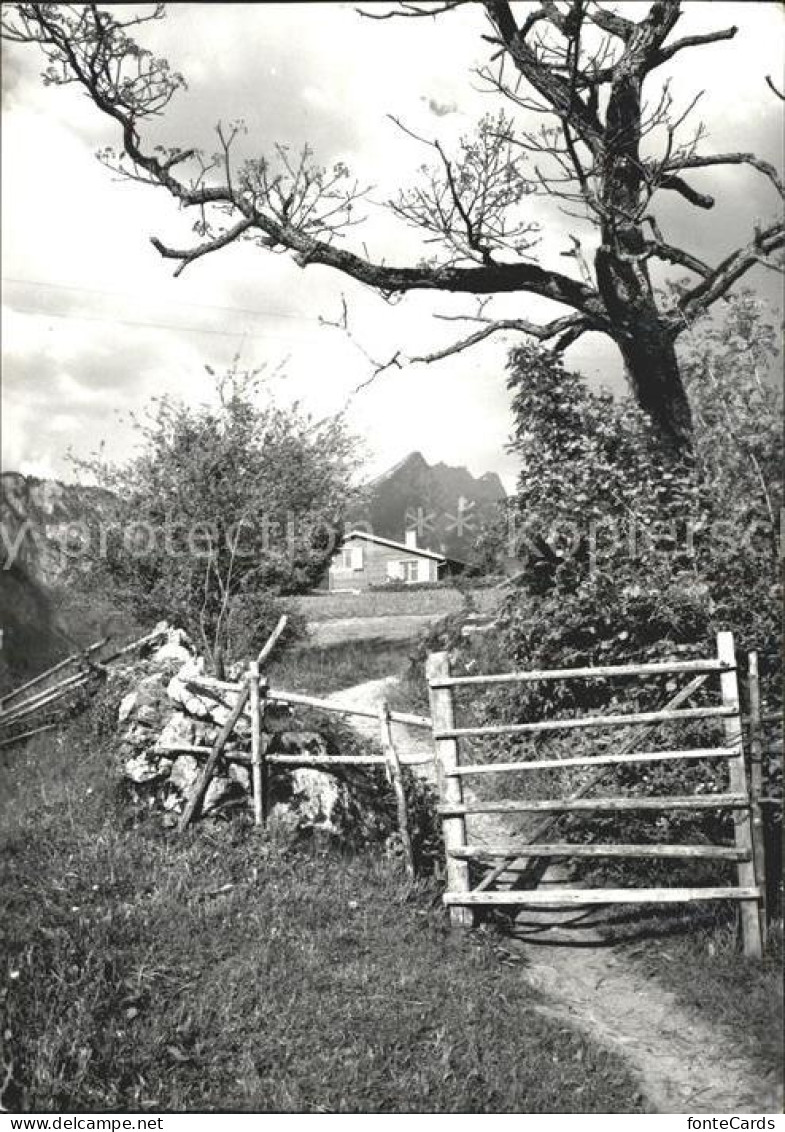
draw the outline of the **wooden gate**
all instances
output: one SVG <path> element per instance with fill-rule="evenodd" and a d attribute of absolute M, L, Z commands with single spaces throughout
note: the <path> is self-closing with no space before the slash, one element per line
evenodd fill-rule
<path fill-rule="evenodd" d="M 717 656 L 709 659 L 465 676 L 451 676 L 448 653 L 431 654 L 426 668 L 430 692 L 449 890 L 443 895 L 454 923 L 470 927 L 476 905 L 539 906 L 606 905 L 628 903 L 662 904 L 724 899 L 739 902 L 744 953 L 753 957 L 761 954 L 761 880 L 756 874 L 751 801 L 743 747 L 737 670 L 732 633 L 724 632 L 717 636 Z M 525 722 L 492 726 L 459 726 L 456 720 L 455 688 L 534 682 L 656 676 L 691 675 L 691 682 L 657 711 Z M 518 859 L 599 858 L 717 860 L 736 863 L 737 886 L 677 888 L 566 888 L 559 890 L 494 890 L 490 885 Z M 734 844 L 721 845 L 540 843 L 558 816 L 571 813 L 602 813 L 694 811 L 713 809 L 734 812 Z M 635 728 L 612 754 L 509 762 L 467 762 L 461 758 L 461 741 L 465 738 L 566 731 L 572 729 L 631 727 Z M 690 760 L 728 760 L 729 792 L 680 795 L 592 797 L 586 796 L 614 766 Z M 468 801 L 464 796 L 464 780 L 471 776 L 552 769 L 602 767 L 568 798 L 517 798 L 500 801 Z M 522 844 L 489 846 L 468 843 L 466 818 L 471 814 L 525 813 L 549 815 Z M 642 735 L 662 725 L 721 718 L 725 742 L 720 746 L 681 750 L 636 750 Z M 719 677 L 720 702 L 713 706 L 681 707 L 694 693 L 714 675 Z M 470 882 L 470 862 L 490 863 L 497 862 L 474 888 Z"/>

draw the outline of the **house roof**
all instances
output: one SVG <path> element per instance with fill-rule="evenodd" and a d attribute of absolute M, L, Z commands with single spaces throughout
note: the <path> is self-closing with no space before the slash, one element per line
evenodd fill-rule
<path fill-rule="evenodd" d="M 441 562 L 448 561 L 444 555 L 421 548 L 412 546 L 357 530 L 353 530 L 347 533 L 342 541 L 344 543 L 353 538 L 357 538 L 366 541 L 379 544 L 400 551 Z"/>

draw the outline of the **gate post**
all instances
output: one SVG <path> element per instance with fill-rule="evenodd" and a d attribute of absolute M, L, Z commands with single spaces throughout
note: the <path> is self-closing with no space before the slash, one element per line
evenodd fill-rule
<path fill-rule="evenodd" d="M 763 748 L 760 718 L 761 714 L 759 668 L 757 651 L 749 651 L 748 656 L 748 685 L 750 772 L 750 790 L 752 806 L 752 833 L 757 882 L 761 889 L 760 920 L 762 943 L 765 948 L 768 928 L 767 903 L 767 868 L 766 826 L 763 817 L 760 800 L 763 794 L 762 770 Z"/>
<path fill-rule="evenodd" d="M 739 755 L 728 760 L 731 792 L 743 795 L 750 800 L 742 738 L 738 680 L 733 634 L 727 631 L 717 633 L 717 654 L 720 661 L 732 666 L 729 670 L 721 672 L 720 681 L 723 706 L 733 709 L 734 713 L 723 719 L 727 747 L 738 747 Z M 751 819 L 751 805 L 734 814 L 735 843 L 747 856 L 747 860 L 739 862 L 737 867 L 739 888 L 757 887 Z M 762 956 L 762 943 L 759 912 L 759 900 L 740 900 L 740 920 L 743 950 L 745 955 L 756 958 Z"/>
<path fill-rule="evenodd" d="M 431 681 L 438 681 L 450 675 L 449 655 L 445 652 L 429 654 L 426 665 L 434 736 L 456 726 L 452 687 L 431 687 Z M 463 816 L 444 816 L 442 826 L 446 857 L 447 884 L 449 892 L 460 893 L 470 891 L 468 862 L 451 856 L 450 850 L 466 847 L 466 822 Z M 443 806 L 463 805 L 462 779 L 451 773 L 459 763 L 458 739 L 453 738 L 435 738 L 437 778 L 440 801 Z M 454 926 L 469 927 L 473 926 L 473 908 L 453 904 L 450 908 L 450 919 Z"/>

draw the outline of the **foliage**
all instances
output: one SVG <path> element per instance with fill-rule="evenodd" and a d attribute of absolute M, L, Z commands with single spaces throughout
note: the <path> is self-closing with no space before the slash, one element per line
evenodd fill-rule
<path fill-rule="evenodd" d="M 556 359 L 532 347 L 515 350 L 509 364 L 516 427 L 511 447 L 523 460 L 519 488 L 504 525 L 485 541 L 487 559 L 517 556 L 519 569 L 491 639 L 467 646 L 453 625 L 442 630 L 441 646 L 453 649 L 457 670 L 502 671 L 695 658 L 714 655 L 716 631 L 732 629 L 742 673 L 748 648 L 760 653 L 764 706 L 775 710 L 780 702 L 779 628 L 781 605 L 775 524 L 782 500 L 781 395 L 766 378 L 775 342 L 762 307 L 746 292 L 731 300 L 723 320 L 694 328 L 683 363 L 698 424 L 695 466 L 662 462 L 648 423 L 632 403 L 590 391 Z M 579 714 L 652 710 L 663 705 L 684 682 L 659 676 L 611 681 L 604 679 L 506 686 L 464 705 L 471 718 L 491 724 Z M 613 815 L 568 822 L 562 827 L 581 840 L 719 840 L 733 838 L 729 814 L 707 810 L 698 818 L 688 812 L 649 817 Z M 608 790 L 630 794 L 703 793 L 728 788 L 724 762 L 620 766 L 607 775 Z M 503 737 L 494 741 L 494 759 L 607 753 L 619 747 L 616 730 L 562 738 Z M 680 724 L 646 736 L 647 747 L 686 747 L 723 742 L 720 726 Z M 563 795 L 580 786 L 586 776 L 575 770 L 538 778 L 526 788 Z M 710 684 L 691 699 L 692 706 L 717 701 Z M 663 881 L 663 867 L 644 866 L 651 880 Z M 630 873 L 627 864 L 617 870 L 603 866 L 605 875 Z M 779 771 L 768 782 L 772 794 L 780 788 Z M 679 869 L 667 866 L 672 883 Z"/>
<path fill-rule="evenodd" d="M 194 407 L 166 398 L 158 400 L 147 420 L 136 421 L 142 452 L 126 464 L 110 464 L 100 458 L 75 463 L 113 493 L 109 521 L 89 538 L 75 559 L 74 575 L 84 574 L 85 557 L 90 567 L 90 584 L 105 583 L 123 604 L 147 621 L 162 617 L 181 622 L 212 655 L 219 646 L 241 656 L 260 646 L 281 614 L 279 595 L 305 591 L 316 583 L 335 547 L 345 508 L 352 495 L 351 479 L 357 467 L 356 444 L 340 417 L 316 423 L 295 405 L 278 405 L 261 383 L 259 372 L 240 372 L 236 364 L 216 382 L 217 404 Z"/>
<path fill-rule="evenodd" d="M 699 426 L 695 467 L 662 462 L 648 423 L 629 400 L 617 402 L 607 392 L 591 392 L 553 356 L 528 347 L 512 352 L 509 377 L 516 426 L 511 448 L 521 457 L 523 468 L 504 532 L 498 529 L 486 547 L 495 555 L 513 552 L 521 568 L 502 618 L 505 651 L 511 661 L 529 667 L 642 659 L 705 650 L 719 628 L 735 631 L 738 651 L 756 647 L 765 654 L 767 687 L 776 678 L 779 594 L 776 517 L 782 504 L 780 394 L 766 379 L 766 366 L 773 354 L 773 339 L 762 308 L 746 293 L 730 301 L 724 323 L 696 328 L 683 364 Z"/>

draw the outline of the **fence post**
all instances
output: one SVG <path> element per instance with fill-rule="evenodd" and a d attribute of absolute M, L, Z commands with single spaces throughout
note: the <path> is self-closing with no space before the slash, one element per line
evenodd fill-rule
<path fill-rule="evenodd" d="M 730 786 L 733 793 L 744 794 L 749 800 L 749 790 L 743 749 L 738 680 L 733 634 L 727 631 L 717 633 L 717 654 L 719 660 L 733 667 L 720 673 L 720 681 L 723 706 L 733 709 L 734 714 L 724 718 L 726 746 L 739 748 L 739 756 L 729 759 Z M 750 807 L 733 814 L 736 846 L 747 854 L 748 860 L 737 863 L 739 887 L 755 887 L 757 883 L 756 876 Z M 740 920 L 743 950 L 745 955 L 757 958 L 763 954 L 758 901 L 742 900 L 740 904 Z"/>
<path fill-rule="evenodd" d="M 235 704 L 226 722 L 222 725 L 202 773 L 193 790 L 189 801 L 181 816 L 178 828 L 179 833 L 184 832 L 199 811 L 208 787 L 223 753 L 227 741 L 243 712 L 249 696 L 249 686 L 247 680 L 239 691 Z"/>
<path fill-rule="evenodd" d="M 749 651 L 748 656 L 748 688 L 750 751 L 750 788 L 752 807 L 752 833 L 757 881 L 761 888 L 760 921 L 762 943 L 765 949 L 767 933 L 766 829 L 760 800 L 763 794 L 763 771 L 762 767 L 763 751 L 761 731 L 761 713 L 759 672 L 757 651 Z"/>
<path fill-rule="evenodd" d="M 263 739 L 262 728 L 266 695 L 266 681 L 261 681 L 259 661 L 252 661 L 249 665 L 249 680 L 251 731 L 252 793 L 254 812 L 254 825 L 264 826 L 266 815 L 265 792 L 264 786 L 265 780 L 263 762 Z"/>
<path fill-rule="evenodd" d="M 387 703 L 383 702 L 379 708 L 380 734 L 383 751 L 387 760 L 388 775 L 395 794 L 399 829 L 404 855 L 404 861 L 407 874 L 411 880 L 415 880 L 415 864 L 409 827 L 405 793 L 403 783 L 400 760 L 392 737 L 390 713 Z"/>
<path fill-rule="evenodd" d="M 429 654 L 426 666 L 426 677 L 428 681 L 434 735 L 456 726 L 452 687 L 434 688 L 429 683 L 450 675 L 449 655 L 445 652 Z M 447 887 L 451 893 L 470 892 L 469 863 L 451 856 L 451 850 L 464 848 L 466 844 L 466 824 L 463 816 L 443 817 L 442 827 L 446 856 Z M 454 738 L 435 739 L 437 778 L 441 804 L 446 805 L 463 805 L 463 792 L 461 778 L 450 773 L 458 764 L 459 758 L 458 740 Z M 451 921 L 456 926 L 469 927 L 473 925 L 473 909 L 467 906 L 453 905 L 449 908 Z"/>

